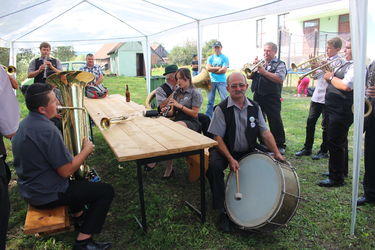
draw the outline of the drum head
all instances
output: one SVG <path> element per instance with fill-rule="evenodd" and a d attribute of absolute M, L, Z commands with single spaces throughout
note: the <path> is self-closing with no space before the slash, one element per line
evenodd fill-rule
<path fill-rule="evenodd" d="M 239 164 L 240 164 L 239 176 L 240 182 L 240 192 L 242 195 L 242 200 L 235 200 L 236 188 L 236 174 L 232 172 L 229 174 L 226 187 L 225 200 L 225 205 L 229 216 L 232 220 L 234 222 L 240 226 L 251 229 L 256 227 L 271 219 L 278 210 L 281 204 L 282 192 L 284 188 L 284 181 L 281 169 L 273 159 L 267 155 L 258 153 L 253 153 L 240 160 Z"/>

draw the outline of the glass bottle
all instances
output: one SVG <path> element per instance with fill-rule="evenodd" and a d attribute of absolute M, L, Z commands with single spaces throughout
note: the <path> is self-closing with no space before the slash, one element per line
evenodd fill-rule
<path fill-rule="evenodd" d="M 126 102 L 130 102 L 130 94 L 129 89 L 127 84 L 126 83 L 126 88 L 125 92 Z"/>

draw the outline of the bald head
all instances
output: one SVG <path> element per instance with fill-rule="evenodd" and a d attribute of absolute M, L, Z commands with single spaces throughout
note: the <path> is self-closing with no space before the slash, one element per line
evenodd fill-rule
<path fill-rule="evenodd" d="M 229 93 L 232 99 L 235 101 L 243 102 L 243 98 L 245 97 L 246 91 L 248 87 L 247 81 L 245 76 L 240 72 L 232 72 L 227 78 L 227 90 Z"/>
<path fill-rule="evenodd" d="M 231 73 L 231 74 L 227 76 L 227 83 L 229 87 L 230 83 L 236 81 L 237 83 L 239 79 L 242 83 L 247 84 L 247 81 L 245 76 L 240 72 L 235 72 Z"/>

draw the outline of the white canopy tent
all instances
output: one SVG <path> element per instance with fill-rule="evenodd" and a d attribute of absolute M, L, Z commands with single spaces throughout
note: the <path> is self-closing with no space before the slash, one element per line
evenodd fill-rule
<path fill-rule="evenodd" d="M 151 60 L 150 41 L 169 34 L 193 28 L 197 28 L 198 46 L 198 55 L 201 59 L 202 27 L 209 25 L 249 19 L 271 14 L 279 14 L 294 10 L 339 1 L 337 0 L 255 0 L 251 1 L 247 0 L 193 0 L 187 1 L 165 0 L 63 0 L 0 0 L 0 47 L 10 47 L 10 64 L 15 65 L 16 51 L 19 48 L 37 47 L 42 41 L 48 41 L 54 46 L 99 43 L 134 41 L 142 41 L 146 67 L 147 87 L 150 91 Z M 366 23 L 366 13 L 367 0 L 350 0 L 351 25 L 353 33 L 352 42 L 356 73 L 355 77 L 355 145 L 353 177 L 353 195 L 357 193 L 361 144 L 361 129 L 363 125 L 363 94 L 363 84 L 365 63 L 366 29 L 361 26 Z M 355 206 L 353 202 L 353 213 L 355 215 Z M 353 221 L 353 234 L 355 217 Z"/>

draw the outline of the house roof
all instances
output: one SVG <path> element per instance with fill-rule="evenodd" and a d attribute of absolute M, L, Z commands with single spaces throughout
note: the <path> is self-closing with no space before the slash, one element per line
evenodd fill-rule
<path fill-rule="evenodd" d="M 109 56 L 108 54 L 115 48 L 117 48 L 121 46 L 120 44 L 123 44 L 120 42 L 116 43 L 112 43 L 104 44 L 95 54 L 95 59 L 101 59 L 101 60 L 109 58 Z"/>

